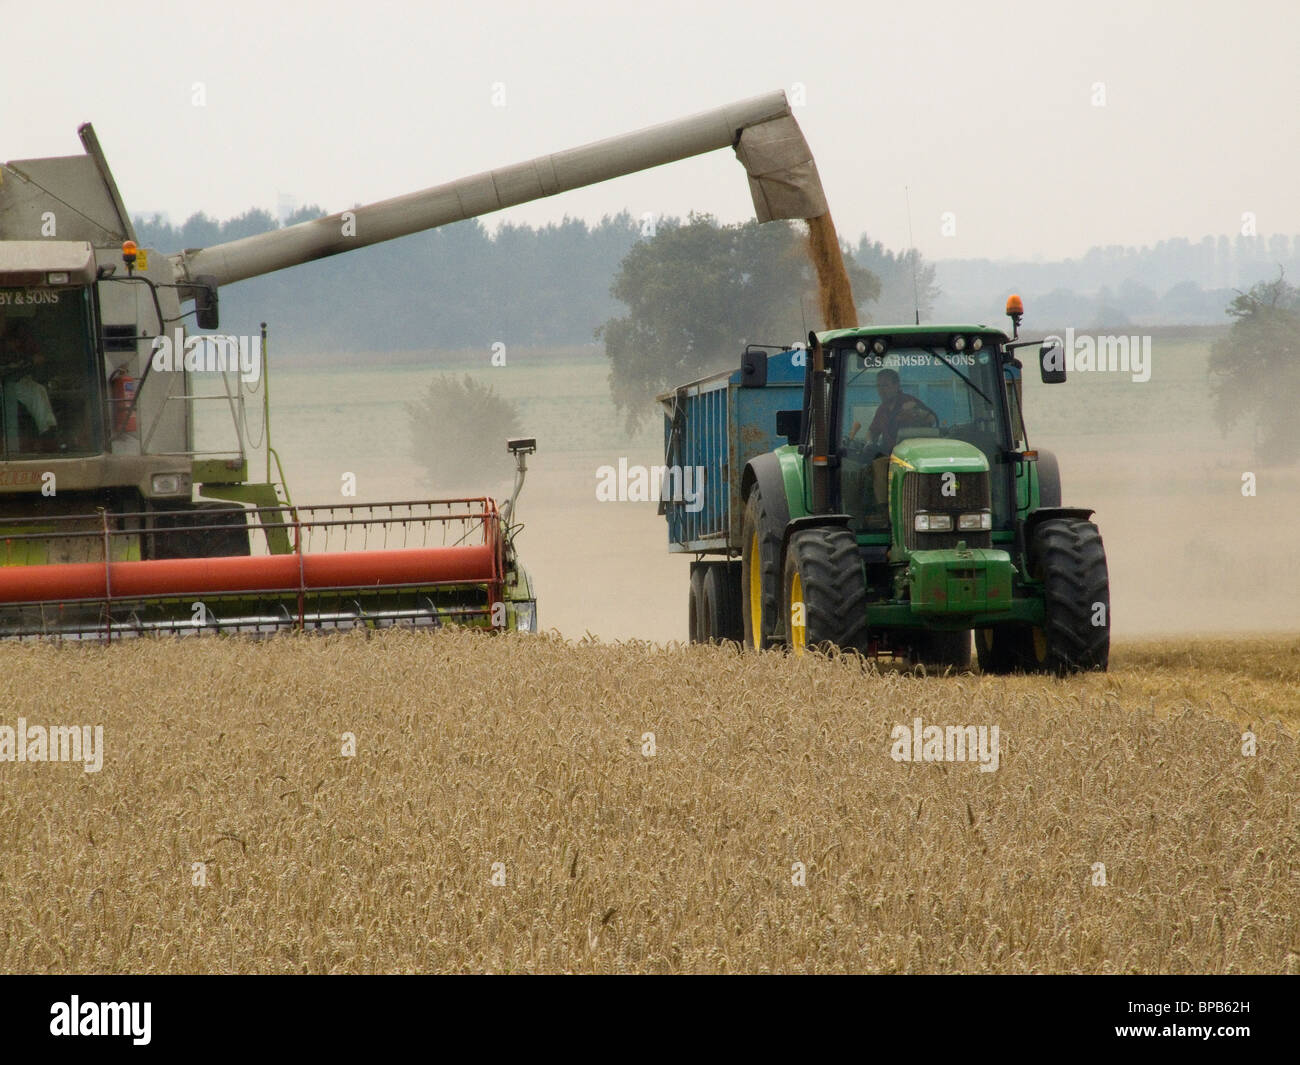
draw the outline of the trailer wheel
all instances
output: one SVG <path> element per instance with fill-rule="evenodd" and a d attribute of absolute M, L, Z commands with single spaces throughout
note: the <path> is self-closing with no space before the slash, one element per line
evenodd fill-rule
<path fill-rule="evenodd" d="M 703 629 L 704 613 L 704 567 L 696 563 L 691 566 L 689 589 L 689 620 L 688 624 L 689 642 L 693 644 L 707 642 L 707 636 Z"/>
<path fill-rule="evenodd" d="M 922 665 L 928 670 L 942 672 L 950 667 L 955 673 L 968 672 L 971 666 L 972 652 L 971 630 L 955 631 L 936 631 L 921 633 L 915 637 L 910 657 L 913 665 Z"/>
<path fill-rule="evenodd" d="M 807 529 L 794 535 L 787 548 L 783 586 L 789 643 L 795 655 L 801 655 L 810 649 L 866 652 L 867 644 L 866 606 L 867 590 L 856 538 L 848 529 L 840 527 Z"/>
<path fill-rule="evenodd" d="M 774 529 L 764 506 L 760 489 L 755 485 L 748 499 L 742 525 L 741 591 L 744 646 L 750 649 L 762 649 L 772 645 L 780 606 L 781 575 L 779 571 L 782 529 Z"/>
<path fill-rule="evenodd" d="M 739 643 L 744 640 L 739 571 L 739 566 L 725 562 L 708 565 L 703 582 L 703 607 L 702 618 L 704 625 L 703 642 L 733 641 Z"/>

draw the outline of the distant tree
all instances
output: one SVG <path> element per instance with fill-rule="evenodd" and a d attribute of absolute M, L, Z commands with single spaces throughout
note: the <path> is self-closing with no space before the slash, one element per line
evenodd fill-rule
<path fill-rule="evenodd" d="M 412 436 L 412 457 L 428 471 L 436 492 L 485 494 L 494 490 L 497 482 L 510 476 L 514 463 L 505 448 L 505 440 L 520 433 L 518 410 L 514 403 L 497 394 L 492 386 L 479 383 L 467 373 L 461 380 L 448 373 L 433 379 L 422 399 L 407 404 Z"/>
<path fill-rule="evenodd" d="M 595 332 L 609 358 L 611 395 L 631 434 L 651 412 L 654 395 L 676 385 L 737 364 L 745 343 L 791 344 L 806 335 L 806 330 L 821 327 L 812 268 L 806 257 L 804 233 L 789 223 L 719 225 L 712 216 L 693 214 L 684 222 L 674 219 L 660 221 L 654 236 L 638 243 L 624 256 L 611 291 L 627 308 L 626 316 L 610 319 Z M 858 306 L 879 296 L 879 281 L 846 253 L 845 262 Z"/>
<path fill-rule="evenodd" d="M 1210 365 L 1211 384 L 1216 422 L 1225 430 L 1243 420 L 1254 420 L 1259 459 L 1294 464 L 1300 457 L 1300 421 L 1295 417 L 1294 400 L 1300 393 L 1300 289 L 1287 283 L 1281 271 L 1275 281 L 1258 283 L 1245 293 L 1239 292 L 1225 311 L 1234 321 L 1227 335 L 1212 346 Z"/>
<path fill-rule="evenodd" d="M 492 233 L 478 218 L 247 280 L 222 292 L 222 329 L 234 333 L 254 331 L 268 320 L 278 349 L 286 353 L 416 352 L 433 348 L 485 348 L 497 339 L 515 346 L 571 346 L 591 342 L 593 329 L 628 310 L 612 295 L 610 283 L 628 252 L 645 244 L 640 221 L 624 211 L 593 224 L 570 218 L 538 228 L 505 224 Z M 1027 263 L 966 259 L 941 262 L 944 292 L 936 285 L 936 266 L 915 256 L 921 317 L 984 320 L 994 311 L 988 295 L 1020 291 L 1035 321 L 1118 324 L 1116 311 L 1139 321 L 1191 324 L 1217 322 L 1234 284 L 1241 289 L 1269 277 L 1276 263 L 1293 276 L 1300 268 L 1300 236 L 1275 235 L 1250 241 L 1233 234 L 1192 242 L 1180 236 L 1146 248 L 1094 247 L 1078 259 Z M 854 245 L 849 268 L 863 267 L 880 282 L 855 281 L 860 320 L 885 323 L 913 320 L 912 256 L 864 236 Z M 232 219 L 218 220 L 199 212 L 174 225 L 158 214 L 134 218 L 141 245 L 164 255 L 278 229 L 273 213 L 253 207 Z M 782 284 L 774 295 L 785 316 L 776 327 L 763 324 L 751 308 L 729 333 L 728 350 L 742 337 L 758 341 L 802 335 L 805 304 L 809 327 L 817 326 L 813 288 L 801 247 L 795 246 L 788 267 L 801 274 L 805 288 Z M 746 242 L 785 229 L 797 246 L 802 239 L 798 226 L 751 225 L 752 234 L 729 238 Z M 285 227 L 326 214 L 320 205 L 304 205 L 281 222 Z M 1101 312 L 1092 294 L 1104 285 L 1120 286 Z M 670 218 L 659 223 L 660 234 L 683 224 Z M 1150 287 L 1165 293 L 1152 307 Z M 770 272 L 766 261 L 754 273 Z"/>

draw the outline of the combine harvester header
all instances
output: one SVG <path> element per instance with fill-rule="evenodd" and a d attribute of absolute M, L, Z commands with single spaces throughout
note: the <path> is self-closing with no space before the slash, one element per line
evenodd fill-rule
<path fill-rule="evenodd" d="M 180 354 L 197 343 L 181 324 L 192 312 L 200 330 L 219 329 L 219 289 L 224 285 L 731 146 L 746 169 L 758 220 L 829 217 L 812 155 L 781 91 L 652 127 L 252 237 L 163 257 L 138 247 L 133 226 L 92 127 L 79 128 L 85 155 L 14 161 L 0 167 L 0 637 L 100 638 L 159 632 L 243 632 L 460 623 L 497 629 L 535 630 L 537 621 L 533 583 L 515 555 L 513 513 L 534 439 L 507 442 L 518 463 L 514 493 L 503 509 L 487 498 L 322 507 L 293 505 L 268 430 L 260 448 L 248 440 L 244 393 L 227 362 L 219 394 L 203 396 Z M 196 446 L 195 408 L 201 400 L 228 405 L 234 433 L 219 449 Z M 265 479 L 249 478 L 249 451 L 265 450 Z M 175 336 L 174 359 L 162 366 L 153 354 Z"/>

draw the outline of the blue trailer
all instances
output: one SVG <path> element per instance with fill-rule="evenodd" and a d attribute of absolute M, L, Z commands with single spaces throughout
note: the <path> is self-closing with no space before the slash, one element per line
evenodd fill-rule
<path fill-rule="evenodd" d="M 745 501 L 742 480 L 749 461 L 794 440 L 804 399 L 807 353 L 802 347 L 778 350 L 752 345 L 746 349 L 739 368 L 696 380 L 657 397 L 664 409 L 665 483 L 680 483 L 683 471 L 693 470 L 693 483 L 703 490 L 695 507 L 677 493 L 662 491 L 661 510 L 667 519 L 669 552 L 696 554 L 691 566 L 690 637 L 694 643 L 706 632 L 740 641 L 743 637 L 740 568 Z M 786 411 L 791 420 L 789 436 L 778 432 L 778 415 Z M 715 621 L 706 627 L 701 621 L 707 616 Z"/>

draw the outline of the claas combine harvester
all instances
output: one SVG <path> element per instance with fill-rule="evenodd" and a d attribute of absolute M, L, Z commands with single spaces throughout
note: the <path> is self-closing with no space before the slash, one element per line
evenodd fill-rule
<path fill-rule="evenodd" d="M 521 631 L 536 628 L 536 598 L 514 550 L 514 510 L 533 440 L 510 441 L 518 469 L 512 500 L 500 509 L 490 497 L 302 507 L 292 503 L 270 439 L 250 447 L 243 392 L 231 376 L 264 354 L 264 337 L 219 336 L 218 292 L 224 285 L 725 147 L 733 147 L 746 168 L 759 219 L 812 216 L 826 212 L 815 164 L 780 92 L 249 238 L 165 256 L 137 246 L 132 224 L 92 127 L 79 129 L 84 155 L 11 161 L 0 168 L 0 637 L 114 638 L 156 632 L 247 632 L 458 623 Z M 222 446 L 196 446 L 196 410 L 202 399 L 228 405 L 233 423 Z M 215 397 L 197 388 L 196 368 L 217 362 L 225 372 Z M 250 477 L 250 462 L 265 448 L 265 478 Z"/>

